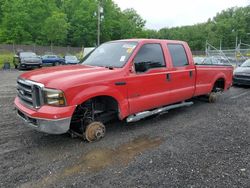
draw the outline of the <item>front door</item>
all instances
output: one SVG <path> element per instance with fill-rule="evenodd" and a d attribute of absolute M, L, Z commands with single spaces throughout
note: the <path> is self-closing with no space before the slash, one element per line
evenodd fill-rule
<path fill-rule="evenodd" d="M 128 98 L 130 110 L 130 114 L 132 114 L 140 112 L 162 106 L 169 101 L 168 97 L 169 93 L 168 85 L 169 83 L 166 79 L 167 69 L 163 52 L 161 44 L 155 43 L 145 44 L 142 46 L 134 59 L 134 71 L 130 73 L 127 79 L 128 87 Z"/>

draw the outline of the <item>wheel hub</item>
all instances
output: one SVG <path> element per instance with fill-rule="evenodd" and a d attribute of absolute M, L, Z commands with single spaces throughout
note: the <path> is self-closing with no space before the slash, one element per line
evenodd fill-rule
<path fill-rule="evenodd" d="M 99 140 L 104 137 L 105 133 L 105 126 L 100 122 L 94 122 L 90 123 L 86 128 L 85 135 L 86 140 L 90 142 L 98 141 Z"/>

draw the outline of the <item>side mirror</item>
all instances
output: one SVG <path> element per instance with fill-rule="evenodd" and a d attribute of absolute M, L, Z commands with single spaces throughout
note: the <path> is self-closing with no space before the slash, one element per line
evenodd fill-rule
<path fill-rule="evenodd" d="M 241 64 L 238 64 L 238 67 L 241 67 Z"/>
<path fill-rule="evenodd" d="M 137 62 L 133 65 L 135 65 L 135 71 L 138 72 L 146 72 L 149 68 L 148 67 L 148 63 L 146 62 Z"/>

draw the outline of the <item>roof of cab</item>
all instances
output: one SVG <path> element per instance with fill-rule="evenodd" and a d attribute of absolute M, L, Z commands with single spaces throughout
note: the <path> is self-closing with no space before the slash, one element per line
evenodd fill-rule
<path fill-rule="evenodd" d="M 127 42 L 125 41 L 134 42 L 140 42 L 138 43 L 143 42 L 155 42 L 159 43 L 163 41 L 169 43 L 187 43 L 184 41 L 175 40 L 159 39 L 147 39 L 143 38 L 139 39 L 141 38 L 137 39 L 136 38 L 134 39 L 125 39 L 113 41 L 109 41 L 111 42 L 122 41 Z"/>

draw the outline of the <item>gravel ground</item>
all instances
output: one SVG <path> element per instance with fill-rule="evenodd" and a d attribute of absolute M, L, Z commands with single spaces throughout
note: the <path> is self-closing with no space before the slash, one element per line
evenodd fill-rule
<path fill-rule="evenodd" d="M 220 96 L 216 104 L 210 104 L 196 99 L 193 106 L 173 110 L 166 114 L 131 124 L 127 124 L 123 122 L 117 122 L 107 125 L 107 133 L 105 138 L 98 142 L 89 144 L 84 142 L 77 138 L 72 140 L 67 134 L 57 136 L 40 133 L 25 127 L 23 122 L 15 115 L 13 103 L 15 95 L 15 81 L 20 72 L 14 71 L 4 72 L 0 71 L 0 172 L 0 187 L 132 187 L 250 187 L 250 98 L 250 88 L 234 87 L 229 91 Z"/>

